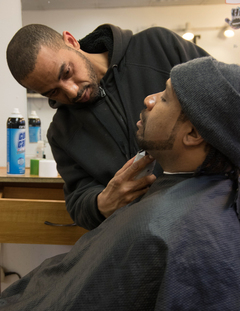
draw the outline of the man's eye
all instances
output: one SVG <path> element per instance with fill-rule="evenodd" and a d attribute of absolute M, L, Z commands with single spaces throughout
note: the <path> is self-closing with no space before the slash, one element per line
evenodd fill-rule
<path fill-rule="evenodd" d="M 53 97 L 57 95 L 57 90 L 55 89 L 53 90 L 52 91 L 50 95 L 50 97 Z"/>
<path fill-rule="evenodd" d="M 70 72 L 70 68 L 68 68 L 65 73 L 64 77 L 67 78 Z"/>
<path fill-rule="evenodd" d="M 161 100 L 164 102 L 166 102 L 166 99 L 162 96 L 161 95 Z"/>

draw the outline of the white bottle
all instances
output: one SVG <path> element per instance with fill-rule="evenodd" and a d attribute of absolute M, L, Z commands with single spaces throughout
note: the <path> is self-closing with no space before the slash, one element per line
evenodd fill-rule
<path fill-rule="evenodd" d="M 40 159 L 44 158 L 44 141 L 38 141 L 37 143 L 36 154 L 36 158 Z"/>

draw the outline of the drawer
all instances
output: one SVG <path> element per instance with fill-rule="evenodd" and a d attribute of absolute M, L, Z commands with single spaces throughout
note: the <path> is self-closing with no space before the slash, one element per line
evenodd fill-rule
<path fill-rule="evenodd" d="M 17 243 L 40 244 L 50 244 L 73 245 L 87 230 L 77 226 L 72 226 L 73 221 L 66 210 L 65 202 L 63 199 L 63 190 L 59 189 L 38 187 L 3 187 L 0 192 L 0 243 Z M 47 222 L 58 225 L 56 226 L 48 225 L 44 223 Z"/>

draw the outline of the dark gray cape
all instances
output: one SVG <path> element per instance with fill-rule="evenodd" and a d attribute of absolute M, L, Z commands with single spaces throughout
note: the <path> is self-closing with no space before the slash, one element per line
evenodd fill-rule
<path fill-rule="evenodd" d="M 179 311 L 183 310 L 240 311 L 240 224 L 233 204 L 235 193 L 232 189 L 232 182 L 223 176 L 204 176 L 195 178 L 184 175 L 162 175 L 152 186 L 148 194 L 139 202 L 123 208 L 116 212 L 98 227 L 81 237 L 69 253 L 56 256 L 45 261 L 37 268 L 5 290 L 0 300 L 0 311 L 33 311 L 101 310 L 105 311 L 154 310 Z"/>

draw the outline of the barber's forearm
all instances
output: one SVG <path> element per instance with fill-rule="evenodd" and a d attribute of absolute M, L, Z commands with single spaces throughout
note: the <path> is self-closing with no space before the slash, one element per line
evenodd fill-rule
<path fill-rule="evenodd" d="M 71 217 L 75 223 L 79 226 L 84 228 L 88 230 L 92 230 L 98 226 L 104 221 L 105 217 L 99 212 L 97 204 L 97 197 L 100 192 L 104 189 L 104 186 L 98 185 L 99 186 L 87 188 L 83 193 L 79 193 L 81 189 L 77 189 L 71 193 L 66 195 L 66 203 L 67 209 Z"/>

